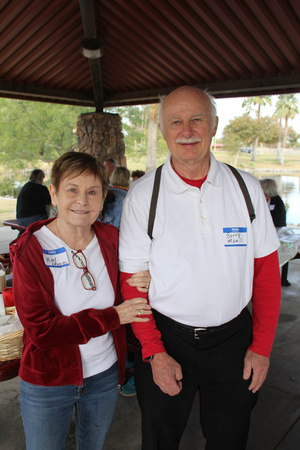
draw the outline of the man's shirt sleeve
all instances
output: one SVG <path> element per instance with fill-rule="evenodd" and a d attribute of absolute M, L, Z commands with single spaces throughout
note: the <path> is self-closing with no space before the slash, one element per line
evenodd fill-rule
<path fill-rule="evenodd" d="M 252 343 L 248 349 L 258 354 L 269 357 L 272 347 L 279 316 L 281 296 L 281 282 L 277 250 L 267 256 L 254 259 L 254 277 L 253 284 L 252 307 L 253 335 Z"/>
<path fill-rule="evenodd" d="M 161 335 L 159 330 L 157 329 L 153 315 L 149 316 L 144 316 L 151 319 L 147 322 L 135 322 L 131 323 L 132 330 L 141 343 L 142 347 L 142 353 L 143 359 L 148 357 L 157 353 L 166 352 L 163 344 L 161 340 Z M 134 298 L 140 297 L 148 299 L 147 293 L 142 293 L 138 291 L 135 287 L 131 287 L 126 281 L 132 274 L 124 273 L 120 272 L 120 284 L 122 297 L 124 301 Z"/>

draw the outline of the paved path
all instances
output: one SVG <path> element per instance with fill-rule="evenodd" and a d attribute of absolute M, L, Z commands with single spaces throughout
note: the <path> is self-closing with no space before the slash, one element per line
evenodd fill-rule
<path fill-rule="evenodd" d="M 299 353 L 300 331 L 300 258 L 289 263 L 289 279 L 291 286 L 282 288 L 282 303 L 280 317 L 277 332 L 271 357 L 271 365 L 267 379 L 260 392 L 260 397 L 258 403 L 253 412 L 249 438 L 247 450 L 296 450 L 300 448 L 300 364 Z M 0 383 L 0 450 L 25 450 L 25 443 L 19 406 L 19 377 Z M 105 450 L 140 450 L 140 415 L 136 397 L 124 398 L 120 396 L 114 423 L 104 447 Z M 180 446 L 180 450 L 204 450 L 205 443 L 200 430 L 198 405 L 196 401 Z M 67 450 L 75 450 L 74 422 L 72 422 Z"/>

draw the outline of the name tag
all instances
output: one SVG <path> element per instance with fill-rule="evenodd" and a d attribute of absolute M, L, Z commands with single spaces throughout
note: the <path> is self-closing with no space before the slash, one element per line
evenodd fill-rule
<path fill-rule="evenodd" d="M 225 247 L 247 246 L 247 227 L 234 227 L 230 228 L 223 228 L 224 242 Z"/>
<path fill-rule="evenodd" d="M 64 247 L 56 249 L 52 250 L 49 250 L 43 249 L 43 254 L 45 265 L 48 267 L 64 267 L 69 265 L 68 259 L 66 251 Z"/>

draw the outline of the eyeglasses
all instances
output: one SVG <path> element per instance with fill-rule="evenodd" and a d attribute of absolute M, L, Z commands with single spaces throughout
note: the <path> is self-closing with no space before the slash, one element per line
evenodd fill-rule
<path fill-rule="evenodd" d="M 75 266 L 80 269 L 83 269 L 84 271 L 83 275 L 81 276 L 81 280 L 84 288 L 87 290 L 96 290 L 96 286 L 94 278 L 90 272 L 89 271 L 87 265 L 87 261 L 85 257 L 85 256 L 81 250 L 78 251 L 72 255 Z"/>

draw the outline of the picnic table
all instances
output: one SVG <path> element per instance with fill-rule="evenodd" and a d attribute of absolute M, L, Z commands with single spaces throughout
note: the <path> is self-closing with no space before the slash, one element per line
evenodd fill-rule
<path fill-rule="evenodd" d="M 19 225 L 16 219 L 9 219 L 11 220 L 6 220 L 2 222 L 4 226 L 9 226 L 13 229 L 22 230 L 26 230 L 26 226 Z"/>

